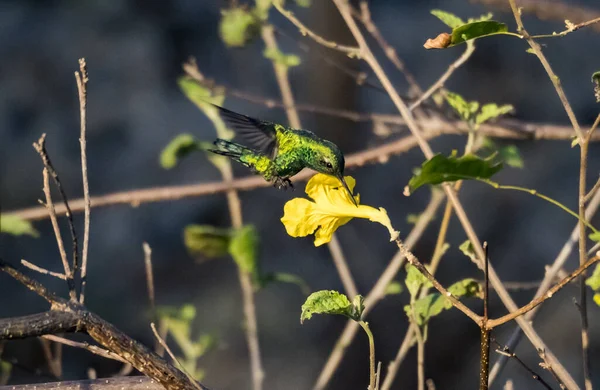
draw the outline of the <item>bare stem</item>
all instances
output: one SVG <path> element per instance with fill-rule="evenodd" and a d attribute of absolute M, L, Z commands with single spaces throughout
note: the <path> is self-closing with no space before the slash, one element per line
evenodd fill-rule
<path fill-rule="evenodd" d="M 374 337 L 369 327 L 368 322 L 362 321 L 357 322 L 364 330 L 368 337 L 369 341 L 369 363 L 370 361 L 369 367 L 370 377 L 369 390 L 377 390 L 375 385 L 376 381 L 375 358 L 375 354 Z"/>
<path fill-rule="evenodd" d="M 86 118 L 87 96 L 87 84 L 89 80 L 87 70 L 85 58 L 79 58 L 79 65 L 80 71 L 75 73 L 78 91 L 80 110 L 80 137 L 81 161 L 84 203 L 84 230 L 82 254 L 81 273 L 81 286 L 79 300 L 82 305 L 85 299 L 85 290 L 87 282 L 87 266 L 88 258 L 89 238 L 90 220 L 91 206 L 87 167 L 86 138 Z"/>

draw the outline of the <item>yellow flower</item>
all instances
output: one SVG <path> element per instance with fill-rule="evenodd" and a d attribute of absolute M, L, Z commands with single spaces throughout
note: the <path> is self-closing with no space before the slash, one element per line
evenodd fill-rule
<path fill-rule="evenodd" d="M 388 228 L 391 242 L 397 238 L 399 233 L 393 229 L 385 208 L 378 209 L 364 205 L 355 205 L 350 195 L 345 189 L 339 179 L 325 174 L 317 174 L 308 181 L 305 191 L 313 201 L 302 198 L 295 198 L 287 202 L 284 207 L 284 215 L 281 220 L 285 227 L 288 234 L 293 237 L 304 237 L 314 233 L 315 237 L 314 245 L 319 246 L 330 241 L 334 232 L 341 226 L 347 223 L 353 218 L 365 218 L 383 225 Z M 346 175 L 345 179 L 351 193 L 354 189 L 355 179 Z M 353 196 L 356 204 L 360 204 L 358 194 Z"/>

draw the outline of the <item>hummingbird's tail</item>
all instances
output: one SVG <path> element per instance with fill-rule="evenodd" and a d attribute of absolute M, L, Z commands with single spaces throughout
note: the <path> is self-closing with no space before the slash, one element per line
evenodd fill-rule
<path fill-rule="evenodd" d="M 243 154 L 252 153 L 252 150 L 242 145 L 225 140 L 221 139 L 217 139 L 214 143 L 217 149 L 209 149 L 208 151 L 221 155 L 233 158 L 237 161 L 239 161 Z"/>
<path fill-rule="evenodd" d="M 241 163 L 255 172 L 263 176 L 266 180 L 271 181 L 275 175 L 275 164 L 269 157 L 262 153 L 252 149 L 236 143 L 221 139 L 217 139 L 214 143 L 217 149 L 209 149 L 210 152 L 229 157 Z"/>

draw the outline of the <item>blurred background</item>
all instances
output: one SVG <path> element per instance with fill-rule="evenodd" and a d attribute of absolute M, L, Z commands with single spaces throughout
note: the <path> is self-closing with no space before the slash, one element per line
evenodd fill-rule
<path fill-rule="evenodd" d="M 183 62 L 193 55 L 204 75 L 221 85 L 268 98 L 281 99 L 270 61 L 261 56 L 265 45 L 259 38 L 242 49 L 228 49 L 217 35 L 221 9 L 230 7 L 229 1 L 151 0 L 141 1 L 1 0 L 0 5 L 0 161 L 0 202 L 3 212 L 33 206 L 42 195 L 42 163 L 31 145 L 43 133 L 47 133 L 47 149 L 71 199 L 81 197 L 78 100 L 74 76 L 78 58 L 86 57 L 90 79 L 88 90 L 88 160 L 91 195 L 142 188 L 219 181 L 220 175 L 201 153 L 192 155 L 171 171 L 159 166 L 160 150 L 175 136 L 185 131 L 210 142 L 216 135 L 212 124 L 181 92 L 176 83 Z M 205 384 L 216 389 L 251 389 L 251 383 L 236 265 L 228 258 L 197 262 L 186 252 L 181 231 L 189 223 L 230 226 L 229 214 L 224 194 L 171 202 L 93 209 L 92 215 L 87 306 L 134 338 L 153 345 L 143 262 L 142 241 L 152 246 L 158 305 L 195 305 L 198 314 L 193 324 L 193 334 L 214 333 L 219 344 L 200 360 Z M 552 262 L 575 225 L 573 217 L 538 199 L 519 193 L 501 192 L 479 183 L 465 183 L 460 195 L 480 238 L 489 242 L 491 262 L 505 281 L 538 281 L 544 277 L 544 265 Z M 305 297 L 294 284 L 271 284 L 256 294 L 260 342 L 266 375 L 265 389 L 308 389 L 312 386 L 346 321 L 342 317 L 319 316 L 301 326 L 298 319 Z M 547 76 L 536 57 L 527 53 L 525 41 L 495 37 L 478 41 L 474 56 L 447 82 L 447 87 L 471 100 L 515 105 L 515 117 L 525 121 L 568 125 L 568 120 Z M 425 51 L 423 41 L 448 29 L 428 11 L 440 7 L 465 19 L 488 13 L 516 30 L 512 15 L 492 6 L 460 0 L 432 1 L 371 1 L 372 18 L 424 89 L 434 82 L 464 50 Z M 296 102 L 366 112 L 397 113 L 387 95 L 361 86 L 322 59 L 325 54 L 357 71 L 369 71 L 365 64 L 325 50 L 299 34 L 296 28 L 272 9 L 281 51 L 299 55 L 303 63 L 289 71 Z M 301 196 L 304 185 L 298 182 L 295 194 L 265 187 L 241 194 L 244 222 L 256 225 L 261 238 L 260 263 L 265 272 L 290 272 L 304 278 L 313 290 L 343 289 L 326 246 L 315 248 L 311 239 L 289 238 L 280 222 L 284 203 L 293 196 Z M 438 389 L 473 388 L 479 382 L 479 329 L 458 311 L 447 311 L 431 322 L 426 350 L 426 377 L 433 379 Z M 514 141 L 522 153 L 525 169 L 506 169 L 497 176 L 497 182 L 532 187 L 576 209 L 579 153 L 568 141 Z M 395 227 L 405 235 L 411 230 L 407 215 L 421 212 L 430 198 L 426 189 L 408 198 L 401 194 L 414 169 L 425 159 L 416 148 L 383 164 L 371 165 L 346 171 L 357 179 L 357 189 L 365 203 L 386 207 Z M 546 41 L 545 53 L 560 78 L 581 125 L 589 126 L 598 113 L 589 77 L 600 68 L 599 32 L 587 28 L 560 39 Z M 382 227 L 357 219 L 341 228 L 338 235 L 361 294 L 367 294 L 396 251 Z M 534 324 L 543 339 L 575 378 L 581 381 L 579 315 L 571 300 L 579 294 L 577 286 L 568 286 L 542 308 Z M 376 339 L 377 357 L 385 366 L 394 357 L 408 325 L 403 308 L 409 296 L 405 293 L 385 298 L 368 317 Z M 303 126 L 338 144 L 346 154 L 390 141 L 374 135 L 371 124 L 301 112 Z M 60 270 L 60 261 L 49 220 L 35 222 L 41 238 L 0 236 L 0 256 L 16 265 L 21 258 L 53 270 Z M 8 342 L 2 358 L 17 360 L 10 384 L 50 381 L 38 340 Z M 354 42 L 332 2 L 315 0 L 309 9 L 287 4 L 303 22 L 326 37 L 348 45 Z M 358 333 L 329 387 L 333 389 L 365 388 L 368 381 L 368 345 L 365 335 Z M 0 275 L 0 318 L 30 314 L 47 309 L 45 302 L 5 275 Z M 447 284 L 466 277 L 482 277 L 472 263 L 457 248 L 466 238 L 456 218 L 452 220 L 448 240 L 451 246 L 438 271 L 439 280 Z M 91 366 L 103 377 L 115 374 L 122 365 L 67 346 L 64 350 L 64 379 L 83 379 Z M 226 107 L 252 116 L 286 123 L 284 111 L 228 97 Z M 600 308 L 590 303 L 591 357 L 595 382 L 600 384 Z M 510 377 L 519 389 L 537 386 L 522 367 L 510 361 L 494 387 L 499 389 Z M 394 388 L 416 388 L 416 352 L 413 348 L 403 364 Z M 413 251 L 422 261 L 431 257 L 442 211 Z M 530 13 L 523 19 L 530 33 L 549 33 L 565 29 L 562 20 L 541 21 Z M 436 153 L 464 148 L 465 137 L 443 136 L 431 143 Z M 397 88 L 404 93 L 409 87 L 379 49 L 374 50 Z M 539 372 L 537 352 L 525 339 L 515 352 Z M 599 146 L 590 147 L 589 182 L 594 183 L 600 169 Z M 600 10 L 595 0 L 568 1 L 568 5 Z M 66 295 L 63 283 L 39 276 L 55 292 Z M 494 333 L 503 344 L 515 325 L 510 323 Z M 528 303 L 534 290 L 512 293 L 518 304 Z M 506 310 L 494 295 L 491 310 L 496 317 Z M 579 261 L 574 253 L 565 267 L 572 270 Z M 242 167 L 234 166 L 236 177 L 250 174 Z M 311 52 L 302 51 L 297 42 L 309 45 Z M 75 216 L 81 232 L 82 215 Z"/>

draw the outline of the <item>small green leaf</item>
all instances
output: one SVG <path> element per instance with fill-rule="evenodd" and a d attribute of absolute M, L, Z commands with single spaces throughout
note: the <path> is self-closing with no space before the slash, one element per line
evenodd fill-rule
<path fill-rule="evenodd" d="M 586 285 L 587 285 L 593 290 L 597 292 L 600 292 L 600 264 L 598 264 L 595 269 L 593 273 L 590 277 L 586 279 Z"/>
<path fill-rule="evenodd" d="M 477 115 L 474 122 L 478 125 L 486 122 L 508 113 L 513 110 L 513 105 L 505 105 L 499 106 L 494 103 L 490 103 L 482 106 L 480 111 Z"/>
<path fill-rule="evenodd" d="M 401 294 L 404 289 L 401 283 L 397 281 L 391 281 L 387 286 L 385 290 L 385 295 L 396 295 Z"/>
<path fill-rule="evenodd" d="M 415 317 L 418 325 L 425 325 L 432 317 L 436 316 L 445 310 L 452 308 L 452 303 L 444 296 L 439 293 L 433 293 L 414 302 Z M 465 279 L 451 285 L 448 290 L 451 294 L 457 298 L 478 297 L 482 296 L 482 289 L 478 282 L 473 279 Z M 411 317 L 411 309 L 410 305 L 406 305 L 404 309 L 410 319 Z"/>
<path fill-rule="evenodd" d="M 467 155 L 460 157 L 456 157 L 452 156 L 448 157 L 439 154 L 422 164 L 420 173 L 412 177 L 409 182 L 407 189 L 408 194 L 410 194 L 420 187 L 426 184 L 437 184 L 461 180 L 488 179 L 503 168 L 501 163 L 494 163 L 488 159 L 483 159 L 474 155 Z"/>
<path fill-rule="evenodd" d="M 527 53 L 535 55 L 536 54 L 534 50 L 532 49 L 534 48 L 528 48 L 526 51 Z"/>
<path fill-rule="evenodd" d="M 224 256 L 228 253 L 231 237 L 231 229 L 218 228 L 208 225 L 187 225 L 184 229 L 184 242 L 188 252 L 192 255 L 201 255 L 210 258 L 220 257 Z"/>
<path fill-rule="evenodd" d="M 245 45 L 257 35 L 260 27 L 260 21 L 250 12 L 246 9 L 241 7 L 235 7 L 230 9 L 221 11 L 222 15 L 219 27 L 219 34 L 224 43 L 230 47 L 241 47 Z"/>
<path fill-rule="evenodd" d="M 272 48 L 266 49 L 263 53 L 264 57 L 273 61 L 274 62 L 284 66 L 288 68 L 291 67 L 298 66 L 301 62 L 300 58 L 296 55 L 292 54 L 285 54 L 278 49 Z"/>
<path fill-rule="evenodd" d="M 301 323 L 305 320 L 311 319 L 314 314 L 334 314 L 343 315 L 353 319 L 354 309 L 352 304 L 345 295 L 333 290 L 321 290 L 310 295 L 302 306 Z"/>
<path fill-rule="evenodd" d="M 214 88 L 214 92 L 210 89 L 202 84 L 198 81 L 188 76 L 183 76 L 178 79 L 178 85 L 187 98 L 197 106 L 213 123 L 216 129 L 217 135 L 220 138 L 228 140 L 232 139 L 234 135 L 234 132 L 228 129 L 221 117 L 217 109 L 212 104 L 221 106 L 224 101 L 224 96 L 222 88 Z"/>
<path fill-rule="evenodd" d="M 470 240 L 466 240 L 459 246 L 459 250 L 466 256 L 470 258 L 473 262 L 477 262 L 477 256 L 475 252 L 474 248 Z"/>
<path fill-rule="evenodd" d="M 289 273 L 277 272 L 269 273 L 260 276 L 259 284 L 259 288 L 263 288 L 270 283 L 275 282 L 288 283 L 297 285 L 301 289 L 302 294 L 306 295 L 310 295 L 310 286 L 300 277 L 294 274 Z"/>
<path fill-rule="evenodd" d="M 455 28 L 465 24 L 465 22 L 459 17 L 451 13 L 437 9 L 431 10 L 431 14 L 435 16 L 448 26 L 451 28 Z"/>
<path fill-rule="evenodd" d="M 454 46 L 470 40 L 498 34 L 504 34 L 508 32 L 508 28 L 506 24 L 495 21 L 489 20 L 488 21 L 484 21 L 469 23 L 457 27 L 452 30 L 452 38 L 450 46 Z"/>
<path fill-rule="evenodd" d="M 296 5 L 300 7 L 307 8 L 311 6 L 312 2 L 312 0 L 295 0 Z"/>
<path fill-rule="evenodd" d="M 511 167 L 516 168 L 523 168 L 524 164 L 523 160 L 518 149 L 515 145 L 509 145 L 502 147 L 499 151 L 499 155 L 502 161 Z"/>
<path fill-rule="evenodd" d="M 472 111 L 473 105 L 467 102 L 462 96 L 456 93 L 451 92 L 447 92 L 445 98 L 447 102 L 454 110 L 463 120 L 469 120 L 474 111 Z"/>
<path fill-rule="evenodd" d="M 352 318 L 356 320 L 357 321 L 359 321 L 363 313 L 365 308 L 364 303 L 364 297 L 361 295 L 356 295 L 353 300 L 353 309 Z"/>
<path fill-rule="evenodd" d="M 160 164 L 165 169 L 170 169 L 176 166 L 180 162 L 178 161 L 191 153 L 198 150 L 199 146 L 194 136 L 190 134 L 180 134 L 170 141 L 168 145 L 162 150 L 160 157 Z"/>
<path fill-rule="evenodd" d="M 257 233 L 255 227 L 250 224 L 239 229 L 233 233 L 229 246 L 229 252 L 240 269 L 257 277 L 258 270 L 257 267 L 257 262 L 258 242 L 259 238 Z"/>
<path fill-rule="evenodd" d="M 35 230 L 33 226 L 30 222 L 15 215 L 5 214 L 0 214 L 0 233 L 5 233 L 17 236 L 24 235 L 29 235 L 35 237 L 39 237 L 39 233 Z"/>
<path fill-rule="evenodd" d="M 415 298 L 421 287 L 430 287 L 431 283 L 417 268 L 410 264 L 407 264 L 405 268 L 406 272 L 405 284 L 411 296 Z"/>
<path fill-rule="evenodd" d="M 589 236 L 590 240 L 594 241 L 595 242 L 600 242 L 600 231 L 596 231 L 598 232 L 591 233 Z"/>

